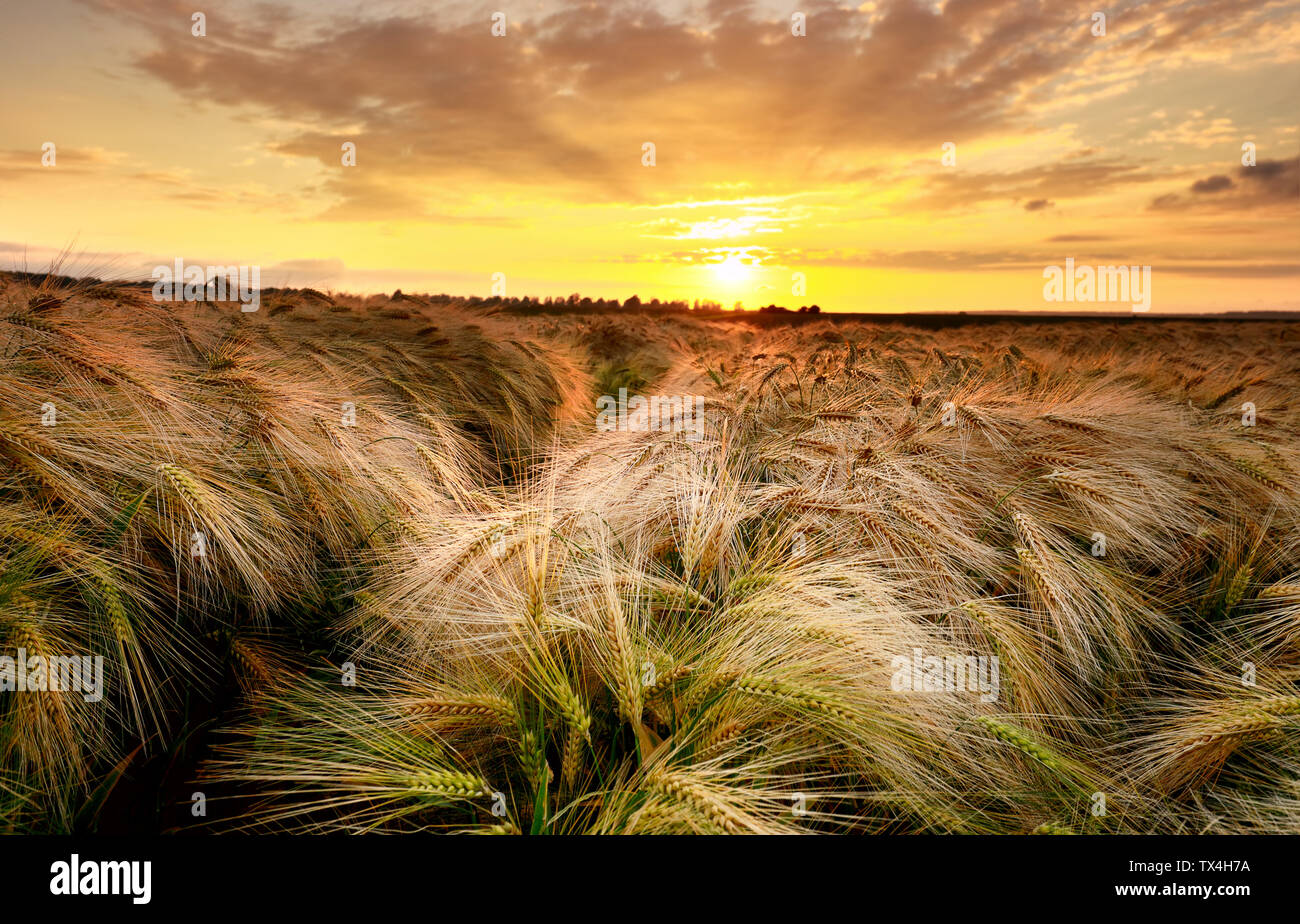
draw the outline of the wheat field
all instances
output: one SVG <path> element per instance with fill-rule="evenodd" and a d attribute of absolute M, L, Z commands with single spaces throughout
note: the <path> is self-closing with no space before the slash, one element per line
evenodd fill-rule
<path fill-rule="evenodd" d="M 529 315 L 408 295 L 367 298 L 278 289 L 252 314 L 222 303 L 158 304 L 139 287 L 85 282 L 66 287 L 13 274 L 0 279 L 0 561 L 0 653 L 102 655 L 103 699 L 55 690 L 0 697 L 0 831 L 54 833 L 114 830 L 123 805 L 151 804 L 161 830 L 536 833 L 1300 833 L 1300 330 L 1285 321 L 1008 321 L 937 328 L 821 318 L 797 325 L 650 313 Z M 597 429 L 596 400 L 621 390 L 703 397 L 700 431 Z"/>

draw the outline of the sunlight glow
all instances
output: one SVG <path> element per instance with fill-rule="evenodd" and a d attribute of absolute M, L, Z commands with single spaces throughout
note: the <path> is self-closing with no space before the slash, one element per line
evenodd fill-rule
<path fill-rule="evenodd" d="M 749 280 L 752 273 L 752 266 L 744 262 L 738 254 L 732 254 L 723 261 L 713 265 L 713 270 L 719 281 L 728 286 L 737 286 L 743 284 Z"/>

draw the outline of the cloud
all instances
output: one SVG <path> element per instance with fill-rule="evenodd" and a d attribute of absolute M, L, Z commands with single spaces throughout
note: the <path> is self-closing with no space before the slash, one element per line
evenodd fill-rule
<path fill-rule="evenodd" d="M 176 23 L 188 24 L 188 8 L 171 0 L 82 0 L 133 25 L 153 46 L 136 54 L 136 66 L 190 100 L 268 114 L 292 125 L 275 149 L 318 160 L 323 169 L 337 170 L 340 141 L 356 141 L 359 161 L 377 177 L 365 185 L 331 187 L 342 200 L 331 218 L 384 218 L 414 203 L 397 201 L 409 184 L 435 180 L 572 189 L 605 201 L 653 201 L 686 185 L 722 181 L 742 161 L 770 187 L 815 183 L 844 172 L 842 154 L 934 149 L 947 139 L 969 142 L 1026 124 L 1035 104 L 1054 99 L 1053 82 L 1105 79 L 1085 64 L 1100 46 L 1089 37 L 1090 4 L 1039 0 L 952 0 L 939 11 L 918 0 L 883 0 L 855 9 L 824 0 L 806 3 L 807 35 L 792 36 L 788 17 L 745 2 L 710 3 L 676 17 L 635 0 L 575 4 L 510 16 L 507 37 L 493 37 L 479 7 L 443 5 L 437 17 L 347 6 L 303 9 L 250 2 L 210 13 L 207 38 L 194 39 Z M 1124 10 L 1124 29 L 1106 41 L 1111 58 L 1194 40 L 1199 48 L 1215 47 L 1228 23 L 1236 43 L 1268 25 L 1259 10 L 1237 10 L 1238 5 L 1161 2 Z M 657 167 L 640 166 L 641 143 L 658 144 Z"/>
<path fill-rule="evenodd" d="M 950 171 L 934 173 L 925 180 L 923 192 L 908 201 L 912 207 L 942 211 L 994 202 L 1012 202 L 1027 200 L 1026 209 L 1033 211 L 1055 204 L 1055 200 L 1087 198 L 1130 185 L 1151 182 L 1159 178 L 1145 163 L 1132 162 L 1116 157 L 1067 156 L 1059 160 L 1014 170 L 998 172 Z"/>
<path fill-rule="evenodd" d="M 55 165 L 43 166 L 41 145 L 36 145 L 30 149 L 14 149 L 0 150 L 0 178 L 28 178 L 41 174 L 52 176 L 64 174 L 91 175 L 110 170 L 127 159 L 129 155 L 122 151 L 112 150 L 96 146 L 81 146 L 65 145 L 55 142 Z"/>
<path fill-rule="evenodd" d="M 1300 156 L 1286 160 L 1260 160 L 1255 167 L 1242 166 L 1238 168 L 1238 175 L 1248 189 L 1264 197 L 1294 204 L 1300 204 Z"/>
<path fill-rule="evenodd" d="M 787 268 L 832 267 L 926 272 L 980 273 L 985 272 L 1025 272 L 1037 275 L 1047 266 L 1062 265 L 1067 257 L 1073 257 L 1077 265 L 1151 265 L 1157 274 L 1210 276 L 1228 278 L 1266 278 L 1300 276 L 1300 261 L 1253 262 L 1232 257 L 1206 256 L 1195 262 L 1177 251 L 1030 251 L 1009 249 L 976 251 L 962 250 L 862 250 L 850 248 L 818 249 L 778 249 L 762 247 L 738 247 L 734 248 L 705 248 L 624 257 L 625 262 L 677 263 L 687 265 L 707 265 L 720 262 L 733 255 L 757 266 Z"/>
<path fill-rule="evenodd" d="M 331 259 L 298 259 L 279 262 L 263 268 L 267 272 L 301 273 L 325 276 L 335 276 L 343 273 L 347 268 L 341 259 L 333 258 Z"/>
<path fill-rule="evenodd" d="M 597 262 L 632 248 L 762 241 L 744 256 L 764 264 L 795 259 L 849 267 L 984 271 L 1059 259 L 1017 239 L 1023 227 L 1067 213 L 1088 227 L 1121 233 L 1058 235 L 1052 245 L 1161 240 L 1162 235 L 1205 241 L 1211 219 L 1281 218 L 1297 204 L 1297 160 L 1264 160 L 1249 173 L 1211 159 L 1253 136 L 1275 154 L 1279 119 L 1267 99 L 1239 104 L 1251 79 L 1268 78 L 1294 63 L 1292 0 L 1120 0 L 1109 9 L 1107 36 L 1091 36 L 1092 0 L 808 0 L 806 37 L 793 36 L 785 7 L 744 0 L 657 4 L 636 0 L 540 0 L 509 11 L 509 35 L 492 37 L 486 7 L 466 2 L 357 4 L 349 0 L 231 0 L 208 12 L 208 36 L 192 38 L 185 0 L 79 0 L 113 22 L 113 59 L 135 70 L 137 102 L 176 94 L 180 108 L 241 129 L 235 152 L 257 168 L 231 175 L 211 157 L 194 173 L 134 162 L 68 164 L 128 181 L 151 196 L 204 207 L 270 211 L 278 220 L 424 223 L 524 230 L 511 236 L 523 251 L 530 236 L 553 248 L 560 234 L 574 261 Z M 924 249 L 940 218 L 996 208 L 1011 220 L 971 251 Z M 1292 232 L 1261 221 L 1233 238 L 1240 253 L 1262 253 Z M 11 163 L 0 153 L 0 179 L 40 169 L 30 150 Z M 961 167 L 939 168 L 940 145 L 959 144 Z M 680 262 L 712 259 L 725 249 L 674 252 Z M 357 144 L 357 167 L 342 167 L 340 146 Z M 644 143 L 656 144 L 656 166 L 641 165 Z M 1263 272 L 1263 257 L 1234 271 Z M 1207 271 L 1222 272 L 1228 261 L 1205 260 Z M 858 249 L 811 248 L 849 240 Z M 626 243 L 637 235 L 674 241 Z M 242 188 L 230 176 L 258 176 Z M 1186 150 L 1202 152 L 1188 168 Z"/>
<path fill-rule="evenodd" d="M 1230 177 L 1223 175 L 1215 175 L 1204 179 L 1196 181 L 1190 188 L 1191 193 L 1202 194 L 1216 193 L 1227 189 L 1231 189 L 1234 185 Z"/>
<path fill-rule="evenodd" d="M 1174 193 L 1161 194 L 1151 201 L 1149 208 L 1155 211 L 1249 211 L 1262 213 L 1300 211 L 1300 155 L 1289 159 L 1275 160 L 1261 160 L 1254 166 L 1239 166 L 1236 171 L 1237 182 L 1229 176 L 1218 174 L 1197 180 L 1188 187 L 1191 196 Z"/>

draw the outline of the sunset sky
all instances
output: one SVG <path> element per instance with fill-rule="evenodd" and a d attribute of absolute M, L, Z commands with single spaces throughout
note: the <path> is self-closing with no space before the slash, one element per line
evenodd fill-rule
<path fill-rule="evenodd" d="M 72 247 L 71 269 L 144 279 L 157 263 L 260 264 L 263 284 L 488 295 L 493 273 L 505 273 L 508 294 L 736 300 L 864 311 L 1080 308 L 1043 302 L 1044 267 L 1062 263 L 1151 265 L 1153 312 L 1300 307 L 1300 2 L 1157 0 L 1142 3 L 876 0 L 858 5 L 798 0 L 694 3 L 419 2 L 163 2 L 159 0 L 5 0 L 0 38 L 0 268 L 45 268 L 57 251 Z M 493 12 L 506 13 L 507 36 L 490 34 Z M 194 11 L 206 13 L 206 37 L 190 34 Z M 791 35 L 791 13 L 806 14 L 806 36 Z M 357 166 L 343 167 L 341 146 L 355 142 Z M 1242 166 L 1243 142 L 1256 144 L 1256 167 Z M 1094 10 L 1107 13 L 1105 36 L 1092 35 Z M 56 144 L 56 166 L 41 166 L 43 143 Z M 791 295 L 793 273 L 805 274 L 807 295 Z M 655 144 L 656 165 L 643 166 L 643 143 Z M 944 142 L 956 144 L 956 165 L 942 163 Z"/>

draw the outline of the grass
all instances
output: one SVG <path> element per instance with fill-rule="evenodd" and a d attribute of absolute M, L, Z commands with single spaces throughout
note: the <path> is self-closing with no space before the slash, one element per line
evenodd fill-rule
<path fill-rule="evenodd" d="M 8 694 L 0 702 L 0 823 L 13 832 L 85 830 L 121 792 L 123 772 L 189 743 L 196 700 L 211 716 L 199 762 L 186 766 L 182 794 L 211 793 L 204 830 L 463 831 L 481 833 L 1160 833 L 1300 831 L 1300 549 L 1297 331 L 1285 323 L 1106 325 L 1101 322 L 914 329 L 891 322 L 755 327 L 686 317 L 510 317 L 425 301 L 279 291 L 256 316 L 219 305 L 160 306 L 113 286 L 44 288 L 1 278 L 0 457 L 0 648 L 104 655 L 107 695 L 97 706 L 71 694 Z M 595 432 L 594 398 L 618 391 L 706 396 L 704 439 L 663 432 Z M 917 653 L 942 663 L 996 657 L 1001 679 L 996 702 L 968 688 L 897 689 L 897 660 Z M 1258 425 L 1241 426 L 1241 401 L 1257 405 Z"/>

